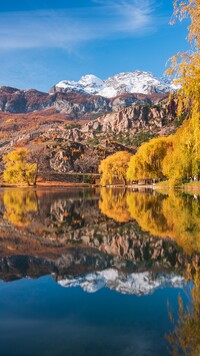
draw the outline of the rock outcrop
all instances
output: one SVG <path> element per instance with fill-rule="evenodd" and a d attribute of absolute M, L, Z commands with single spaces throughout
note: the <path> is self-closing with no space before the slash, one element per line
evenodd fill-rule
<path fill-rule="evenodd" d="M 134 104 L 134 105 L 124 108 L 117 112 L 106 114 L 93 121 L 90 122 L 84 126 L 82 130 L 86 132 L 94 131 L 98 132 L 111 133 L 111 132 L 116 134 L 124 132 L 132 133 L 133 134 L 139 131 L 157 131 L 163 127 L 167 123 L 173 122 L 175 118 L 175 110 L 170 110 L 164 105 L 157 106 L 145 105 L 140 105 Z"/>

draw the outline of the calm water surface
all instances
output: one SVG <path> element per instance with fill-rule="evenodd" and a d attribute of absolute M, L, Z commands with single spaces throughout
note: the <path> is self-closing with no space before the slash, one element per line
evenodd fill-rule
<path fill-rule="evenodd" d="M 178 350 L 178 354 L 198 354 L 200 323 L 198 318 L 200 302 L 198 266 L 200 250 L 200 197 L 171 192 L 162 194 L 149 191 L 138 191 L 110 189 L 65 189 L 41 189 L 37 190 L 19 189 L 1 189 L 0 195 L 0 355 L 89 355 L 114 355 L 118 356 L 139 355 L 169 355 Z M 179 322 L 178 337 L 174 337 L 174 330 Z M 183 321 L 187 319 L 187 328 Z M 172 311 L 173 323 L 170 317 Z M 183 301 L 183 310 L 180 309 Z"/>

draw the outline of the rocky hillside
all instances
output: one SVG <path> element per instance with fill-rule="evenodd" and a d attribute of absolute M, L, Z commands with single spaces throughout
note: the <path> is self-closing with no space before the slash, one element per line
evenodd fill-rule
<path fill-rule="evenodd" d="M 116 112 L 103 115 L 97 119 L 90 122 L 84 126 L 82 130 L 86 132 L 98 132 L 119 134 L 122 133 L 129 133 L 132 137 L 139 131 L 146 132 L 153 132 L 155 133 L 167 125 L 168 125 L 174 121 L 176 117 L 176 104 L 173 100 L 169 104 L 163 103 L 159 105 L 141 105 L 133 104 L 132 106 L 124 108 Z"/>
<path fill-rule="evenodd" d="M 167 135 L 174 131 L 176 120 L 176 104 L 174 100 L 167 102 L 167 96 L 161 88 L 148 73 L 140 72 L 123 73 L 107 80 L 102 84 L 92 77 L 82 78 L 81 85 L 88 90 L 80 90 L 56 88 L 50 94 L 40 92 L 36 90 L 19 90 L 15 88 L 5 87 L 0 87 L 0 171 L 4 169 L 2 162 L 2 156 L 17 146 L 27 146 L 35 155 L 40 157 L 41 163 L 40 177 L 53 177 L 54 173 L 97 173 L 99 164 L 102 159 L 119 150 L 126 150 L 134 154 L 138 146 L 143 142 L 158 135 Z M 114 97 L 104 97 L 95 92 L 97 85 L 105 85 L 116 89 L 115 94 L 120 94 Z M 146 90 L 154 94 L 132 93 L 133 88 L 139 89 L 134 86 L 136 82 L 142 85 L 158 85 L 155 90 Z M 126 83 L 126 90 L 122 89 Z M 93 89 L 89 90 L 90 85 Z"/>
<path fill-rule="evenodd" d="M 49 111 L 45 111 L 26 114 L 14 114 L 4 113 L 0 114 L 0 128 L 1 132 L 0 141 L 0 152 L 1 156 L 17 146 L 27 146 L 38 155 L 44 159 L 41 165 L 41 175 L 44 177 L 51 176 L 55 173 L 97 173 L 99 164 L 102 159 L 117 151 L 124 150 L 135 153 L 138 146 L 143 142 L 158 135 L 169 135 L 175 128 L 176 120 L 176 104 L 172 99 L 169 104 L 164 100 L 156 104 L 139 104 L 135 103 L 130 106 L 125 107 L 117 111 L 104 114 L 98 118 L 88 121 L 83 120 L 77 121 L 67 121 L 65 114 L 55 113 Z M 118 105 L 121 106 L 122 97 L 117 97 Z M 156 96 L 158 101 L 161 96 Z"/>
<path fill-rule="evenodd" d="M 5 87 L 0 87 L 0 112 L 18 113 L 28 113 L 52 109 L 56 113 L 65 114 L 66 119 L 71 120 L 92 119 L 106 112 L 110 112 L 119 110 L 126 106 L 130 106 L 134 103 L 141 104 L 157 104 L 168 96 L 167 95 L 161 94 L 152 94 L 148 95 L 142 94 L 130 94 L 130 93 L 119 95 L 114 98 L 109 99 L 98 95 L 91 95 L 86 93 L 70 92 L 56 92 L 53 94 L 43 93 L 36 90 L 20 90 L 15 88 Z"/>

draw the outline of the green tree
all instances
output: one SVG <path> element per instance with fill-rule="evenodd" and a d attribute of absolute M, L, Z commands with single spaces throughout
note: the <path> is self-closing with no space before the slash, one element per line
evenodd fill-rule
<path fill-rule="evenodd" d="M 5 169 L 3 175 L 4 181 L 8 183 L 27 185 L 35 184 L 36 176 L 37 164 L 35 163 L 29 163 L 29 150 L 26 148 L 19 148 L 9 153 L 3 157 L 3 160 L 5 164 Z"/>

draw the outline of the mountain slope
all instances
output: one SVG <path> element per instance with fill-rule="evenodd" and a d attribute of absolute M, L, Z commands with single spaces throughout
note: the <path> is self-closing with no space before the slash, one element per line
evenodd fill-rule
<path fill-rule="evenodd" d="M 16 88 L 6 87 L 0 87 L 0 112 L 9 112 L 14 114 L 38 112 L 39 111 L 54 110 L 54 113 L 60 113 L 65 114 L 68 120 L 92 119 L 102 114 L 122 109 L 125 106 L 129 106 L 134 103 L 143 104 L 157 104 L 168 96 L 167 95 L 159 94 L 152 94 L 148 95 L 142 94 L 133 94 L 129 93 L 123 94 L 111 99 L 96 95 L 87 94 L 82 92 L 76 92 L 72 91 L 64 92 L 56 92 L 53 94 L 43 93 L 36 90 L 20 90 Z"/>

